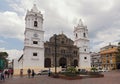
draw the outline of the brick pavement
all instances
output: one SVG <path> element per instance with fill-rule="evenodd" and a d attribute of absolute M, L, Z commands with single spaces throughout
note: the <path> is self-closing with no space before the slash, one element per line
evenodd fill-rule
<path fill-rule="evenodd" d="M 120 84 L 120 71 L 114 71 L 110 72 L 106 72 L 104 73 L 105 77 L 101 78 L 91 78 L 76 80 L 66 80 L 58 78 L 52 78 L 47 76 L 43 76 L 42 74 L 42 76 L 38 76 L 34 78 L 30 78 L 30 79 L 26 77 L 20 78 L 21 77 L 16 77 L 7 79 L 4 81 L 0 81 L 0 84 Z"/>

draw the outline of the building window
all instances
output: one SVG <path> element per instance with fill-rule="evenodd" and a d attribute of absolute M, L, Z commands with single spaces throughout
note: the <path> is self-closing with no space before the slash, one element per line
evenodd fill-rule
<path fill-rule="evenodd" d="M 61 50 L 61 53 L 64 54 L 65 54 L 65 50 Z"/>
<path fill-rule="evenodd" d="M 61 44 L 64 44 L 66 39 L 62 38 L 61 40 Z"/>
<path fill-rule="evenodd" d="M 38 41 L 33 41 L 33 44 L 38 44 Z"/>
<path fill-rule="evenodd" d="M 86 37 L 86 35 L 87 34 L 83 33 L 83 37 Z"/>
<path fill-rule="evenodd" d="M 64 41 L 61 41 L 62 44 L 64 44 Z"/>
<path fill-rule="evenodd" d="M 51 67 L 51 59 L 49 58 L 45 58 L 44 67 L 49 68 Z"/>
<path fill-rule="evenodd" d="M 109 56 L 110 55 L 106 55 L 107 59 Z"/>
<path fill-rule="evenodd" d="M 33 53 L 33 56 L 37 56 L 37 53 Z"/>
<path fill-rule="evenodd" d="M 37 27 L 37 23 L 38 25 L 37 21 L 34 21 L 34 27 Z"/>
<path fill-rule="evenodd" d="M 107 62 L 108 63 L 110 63 L 108 59 Z"/>
<path fill-rule="evenodd" d="M 50 48 L 45 48 L 45 53 L 50 54 L 51 50 L 50 52 Z"/>
<path fill-rule="evenodd" d="M 76 32 L 76 39 L 78 37 Z"/>
<path fill-rule="evenodd" d="M 83 50 L 86 51 L 86 49 Z"/>
<path fill-rule="evenodd" d="M 87 58 L 88 57 L 84 57 L 85 61 Z"/>
<path fill-rule="evenodd" d="M 73 52 L 76 57 L 77 55 L 77 51 L 75 51 Z"/>

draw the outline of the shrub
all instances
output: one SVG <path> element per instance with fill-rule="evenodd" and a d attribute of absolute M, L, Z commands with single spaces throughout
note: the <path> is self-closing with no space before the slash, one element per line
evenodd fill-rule
<path fill-rule="evenodd" d="M 98 69 L 94 67 L 90 69 L 92 70 L 90 71 L 96 72 Z"/>
<path fill-rule="evenodd" d="M 67 68 L 65 73 L 63 73 L 67 76 L 73 76 L 71 77 L 76 76 L 78 75 L 78 70 L 77 72 L 76 68 L 71 66 L 72 67 L 69 67 Z"/>

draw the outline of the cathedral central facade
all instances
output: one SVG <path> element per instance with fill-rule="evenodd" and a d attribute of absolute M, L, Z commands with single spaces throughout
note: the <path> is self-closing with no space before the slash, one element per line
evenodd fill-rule
<path fill-rule="evenodd" d="M 73 31 L 74 35 L 74 41 L 69 38 L 64 34 L 63 33 L 58 35 L 53 35 L 49 40 L 44 43 L 44 39 L 43 22 L 43 16 L 39 10 L 37 8 L 35 4 L 34 4 L 33 8 L 29 11 L 29 9 L 26 14 L 25 21 L 25 28 L 24 37 L 25 35 L 24 44 L 23 54 L 18 60 L 18 62 L 15 62 L 14 65 L 14 70 L 17 71 L 22 70 L 26 72 L 28 68 L 34 69 L 36 71 L 40 71 L 41 69 L 50 68 L 54 68 L 55 66 L 55 51 L 56 53 L 57 67 L 61 67 L 64 68 L 68 66 L 74 66 L 80 68 L 86 69 L 89 68 L 90 70 L 91 66 L 89 48 L 88 30 L 86 26 L 84 26 L 82 20 L 81 22 L 81 19 L 76 27 L 75 26 Z M 56 44 L 55 43 L 55 36 L 56 38 Z M 56 50 L 55 47 L 55 45 L 56 46 Z"/>
<path fill-rule="evenodd" d="M 55 67 L 55 44 L 56 46 L 56 58 L 57 62 L 56 60 L 57 67 L 60 67 L 65 68 L 69 66 L 76 66 L 74 67 L 78 66 L 79 60 L 79 49 L 78 47 L 74 45 L 74 40 L 73 42 L 70 38 L 66 38 L 68 37 L 62 33 L 63 34 L 55 35 L 54 35 L 49 39 L 50 40 L 44 43 L 45 50 L 44 53 L 45 51 L 44 57 L 45 55 L 45 59 L 44 66 L 47 67 Z M 55 41 L 56 39 L 56 43 Z"/>

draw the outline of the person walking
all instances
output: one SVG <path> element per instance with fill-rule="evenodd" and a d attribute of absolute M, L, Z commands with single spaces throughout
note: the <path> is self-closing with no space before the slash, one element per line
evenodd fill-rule
<path fill-rule="evenodd" d="M 1 75 L 1 80 L 5 80 L 4 73 L 2 70 Z"/>
<path fill-rule="evenodd" d="M 35 73 L 33 69 L 32 70 L 32 78 L 34 78 Z"/>
<path fill-rule="evenodd" d="M 28 76 L 29 79 L 31 74 L 31 69 L 30 68 L 27 70 Z"/>
<path fill-rule="evenodd" d="M 49 67 L 48 74 L 49 77 L 51 75 L 51 71 Z"/>
<path fill-rule="evenodd" d="M 8 69 L 8 73 L 7 74 L 9 79 L 10 73 L 10 69 Z"/>
<path fill-rule="evenodd" d="M 23 77 L 23 69 L 20 69 L 20 77 Z"/>
<path fill-rule="evenodd" d="M 4 71 L 5 75 L 5 79 L 6 78 L 8 74 L 8 70 L 6 68 Z"/>
<path fill-rule="evenodd" d="M 10 70 L 11 76 L 12 78 L 13 76 L 13 69 Z"/>
<path fill-rule="evenodd" d="M 1 79 L 1 75 L 2 71 L 0 69 L 0 81 Z"/>

